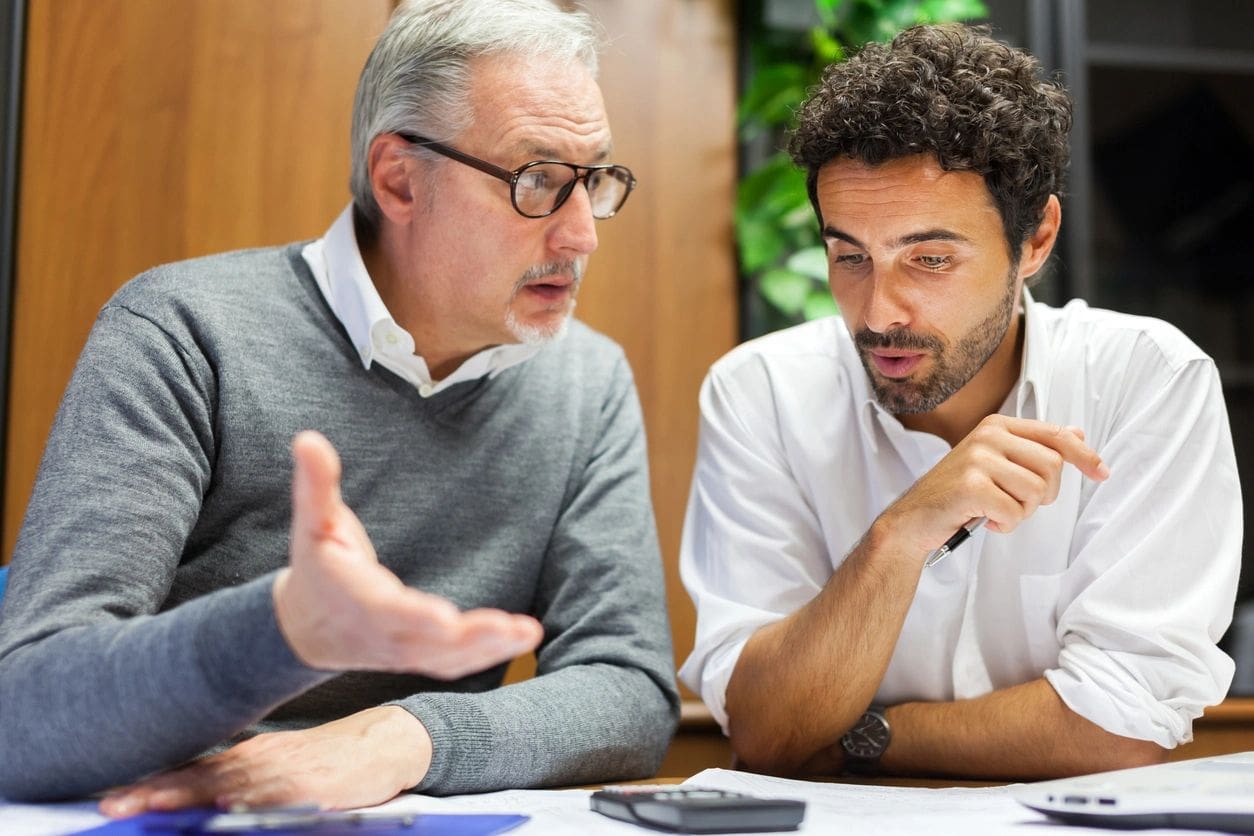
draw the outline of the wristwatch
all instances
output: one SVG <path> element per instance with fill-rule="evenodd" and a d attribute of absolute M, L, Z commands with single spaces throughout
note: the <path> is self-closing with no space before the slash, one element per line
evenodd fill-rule
<path fill-rule="evenodd" d="M 882 706 L 871 706 L 859 719 L 851 729 L 840 738 L 840 744 L 846 756 L 845 765 L 846 770 L 855 774 L 868 774 L 875 771 L 881 757 L 891 741 L 891 730 Z"/>

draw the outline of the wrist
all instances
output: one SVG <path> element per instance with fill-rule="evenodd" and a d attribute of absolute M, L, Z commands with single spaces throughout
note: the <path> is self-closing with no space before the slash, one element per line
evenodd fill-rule
<path fill-rule="evenodd" d="M 272 589 L 272 601 L 275 619 L 279 632 L 293 654 L 304 665 L 314 668 L 306 649 L 301 647 L 298 641 L 295 617 L 288 599 L 288 587 L 290 583 L 291 567 L 284 567 L 276 574 Z"/>
<path fill-rule="evenodd" d="M 850 730 L 840 738 L 840 747 L 843 751 L 844 759 L 844 768 L 847 773 L 859 775 L 874 774 L 880 770 L 881 759 L 885 753 L 892 739 L 892 728 L 885 714 L 884 706 L 872 705 L 861 716 Z"/>
<path fill-rule="evenodd" d="M 396 777 L 397 792 L 407 791 L 419 785 L 425 777 L 430 768 L 433 752 L 432 739 L 424 724 L 403 707 L 396 705 L 388 705 L 367 710 L 377 715 L 367 732 L 371 747 L 376 747 L 384 754 L 383 761 L 391 766 Z"/>
<path fill-rule="evenodd" d="M 908 533 L 912 531 L 910 521 L 893 512 L 891 507 L 875 519 L 864 536 L 862 545 L 869 557 L 874 558 L 877 562 L 886 561 L 905 564 L 914 568 L 920 568 L 928 550 L 920 547 Z"/>

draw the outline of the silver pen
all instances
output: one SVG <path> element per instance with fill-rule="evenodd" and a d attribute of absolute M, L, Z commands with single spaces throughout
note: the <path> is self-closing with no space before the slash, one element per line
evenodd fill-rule
<path fill-rule="evenodd" d="M 987 517 L 981 516 L 970 521 L 965 525 L 957 530 L 948 540 L 938 548 L 929 553 L 924 564 L 925 568 L 930 567 L 941 561 L 965 541 L 981 526 L 987 522 Z"/>

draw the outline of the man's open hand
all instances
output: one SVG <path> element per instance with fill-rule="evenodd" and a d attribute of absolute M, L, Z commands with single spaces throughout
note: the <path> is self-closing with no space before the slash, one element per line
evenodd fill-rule
<path fill-rule="evenodd" d="M 461 612 L 449 601 L 406 586 L 379 563 L 364 527 L 339 496 L 340 462 L 330 443 L 317 432 L 301 432 L 293 441 L 295 463 L 290 565 L 278 575 L 273 592 L 278 626 L 295 654 L 310 667 L 327 670 L 381 670 L 410 672 L 451 680 L 498 664 L 535 648 L 543 632 L 534 618 L 486 608 Z"/>

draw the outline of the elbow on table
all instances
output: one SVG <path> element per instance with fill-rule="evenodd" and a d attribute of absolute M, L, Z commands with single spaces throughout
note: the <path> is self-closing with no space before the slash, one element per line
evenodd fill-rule
<path fill-rule="evenodd" d="M 1170 751 L 1151 741 L 1123 737 L 1111 734 L 1102 745 L 1091 747 L 1068 771 L 1074 774 L 1085 774 L 1157 765 L 1169 759 Z"/>
<path fill-rule="evenodd" d="M 635 778 L 649 778 L 657 776 L 677 731 L 680 719 L 677 691 L 673 700 L 667 694 L 667 705 L 654 713 L 653 721 L 647 724 L 650 733 L 641 735 L 634 748 L 638 758 L 633 769 Z"/>
<path fill-rule="evenodd" d="M 1156 765 L 1165 762 L 1169 759 L 1170 751 L 1151 741 L 1123 738 L 1123 743 L 1117 747 L 1117 756 L 1123 765 L 1112 768 L 1127 768 Z"/>
<path fill-rule="evenodd" d="M 729 717 L 728 738 L 737 766 L 757 772 L 781 776 L 796 776 L 806 772 L 817 771 L 810 767 L 816 755 L 814 751 L 804 749 L 798 741 L 790 739 L 788 735 L 775 735 L 758 723 L 739 723 Z"/>
<path fill-rule="evenodd" d="M 680 702 L 677 688 L 671 682 L 643 692 L 644 697 L 641 710 L 634 723 L 619 729 L 612 747 L 616 754 L 596 772 L 583 775 L 577 783 L 587 783 L 654 778 L 658 775 L 680 722 Z M 583 758 L 585 765 L 590 763 L 589 759 Z"/>

